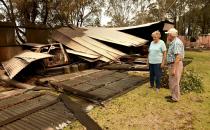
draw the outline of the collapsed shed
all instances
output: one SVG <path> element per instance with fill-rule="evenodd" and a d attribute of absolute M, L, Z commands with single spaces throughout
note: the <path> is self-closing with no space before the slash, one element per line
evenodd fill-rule
<path fill-rule="evenodd" d="M 22 48 L 23 47 L 31 47 L 30 50 L 41 53 L 48 53 L 54 55 L 49 61 L 49 57 L 43 58 L 48 67 L 55 67 L 68 64 L 72 64 L 75 62 L 70 60 L 76 57 L 68 58 L 65 54 L 73 55 L 87 62 L 92 63 L 99 61 L 110 64 L 111 63 L 121 63 L 127 61 L 134 61 L 139 58 L 146 54 L 144 57 L 146 57 L 147 53 L 147 46 L 151 38 L 151 33 L 156 30 L 159 30 L 162 34 L 166 30 L 173 26 L 170 22 L 166 21 L 160 21 L 158 22 L 150 23 L 142 25 L 136 26 L 116 28 L 72 28 L 64 27 L 56 30 L 52 33 L 51 38 L 60 43 L 52 43 L 45 45 L 31 43 L 23 44 Z M 4 66 L 11 79 L 27 65 L 22 65 L 20 70 L 16 72 L 11 76 L 10 68 Z M 57 48 L 61 48 L 60 51 L 56 51 L 52 53 L 49 52 Z M 127 70 L 134 67 L 128 66 Z M 138 54 L 133 56 L 129 54 Z M 10 61 L 11 64 L 14 63 Z M 32 59 L 35 57 L 31 57 Z"/>
<path fill-rule="evenodd" d="M 146 64 L 145 58 L 138 58 L 141 56 L 136 54 L 130 55 L 122 48 L 128 49 L 127 50 L 140 47 L 147 44 L 150 39 L 150 31 L 163 30 L 162 21 L 154 23 L 143 25 L 136 28 L 131 27 L 122 29 L 116 28 L 87 28 L 83 29 L 77 28 L 60 28 L 53 33 L 51 37 L 58 43 L 43 44 L 27 43 L 20 47 L 31 51 L 24 52 L 3 63 L 4 68 L 11 79 L 15 77 L 19 73 L 27 66 L 35 62 L 40 60 L 49 68 L 62 67 L 64 66 L 68 68 L 70 64 L 74 64 L 71 59 L 77 57 L 90 63 L 101 62 L 110 64 L 99 69 L 91 69 L 84 71 L 80 71 L 76 73 L 66 74 L 62 74 L 54 76 L 50 75 L 50 76 L 43 77 L 38 80 L 39 85 L 51 87 L 57 91 L 68 92 L 98 104 L 125 93 L 144 83 L 148 81 L 148 76 L 139 76 L 129 75 L 128 70 L 149 70 L 140 65 L 140 67 L 134 64 Z M 66 97 L 53 95 L 46 93 L 37 93 L 31 90 L 33 89 L 23 89 L 20 95 L 12 96 L 0 100 L 1 103 L 0 108 L 0 114 L 4 117 L 0 121 L 0 129 L 9 129 L 13 128 L 22 129 L 42 129 L 51 128 L 56 129 L 62 123 L 66 123 L 68 124 L 76 118 L 88 129 L 101 129 L 80 107 L 81 104 L 77 105 Z M 142 34 L 148 34 L 148 37 L 139 36 L 137 32 L 131 34 L 125 30 L 131 30 L 135 31 L 139 28 L 144 28 Z M 125 71 L 117 71 L 119 68 Z M 110 68 L 114 70 L 105 70 Z M 157 25 L 161 23 L 161 27 Z M 7 115 L 9 111 L 11 114 Z M 157 28 L 153 28 L 154 25 Z M 76 57 L 72 57 L 73 54 Z"/>

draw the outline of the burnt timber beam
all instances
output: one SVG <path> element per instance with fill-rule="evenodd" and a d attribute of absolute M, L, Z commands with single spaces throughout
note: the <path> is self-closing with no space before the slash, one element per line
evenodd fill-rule
<path fill-rule="evenodd" d="M 86 130 L 102 130 L 102 129 L 88 114 L 81 109 L 80 105 L 75 102 L 73 102 L 70 98 L 69 99 L 66 95 L 62 94 L 59 96 L 65 105 L 74 115 L 79 121 L 82 124 L 88 129 Z"/>
<path fill-rule="evenodd" d="M 31 85 L 19 82 L 15 80 L 11 79 L 8 79 L 10 78 L 5 75 L 3 75 L 0 77 L 0 81 L 2 81 L 8 84 L 21 89 L 31 89 L 37 87 L 32 85 Z"/>

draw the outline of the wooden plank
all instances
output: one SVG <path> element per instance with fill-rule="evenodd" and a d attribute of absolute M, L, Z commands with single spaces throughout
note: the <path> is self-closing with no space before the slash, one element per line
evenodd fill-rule
<path fill-rule="evenodd" d="M 69 99 L 66 95 L 62 94 L 60 96 L 65 105 L 74 115 L 79 121 L 82 124 L 88 129 L 86 130 L 102 130 L 102 129 L 89 115 L 82 110 L 80 105 L 75 102 L 73 102 L 70 98 Z"/>
<path fill-rule="evenodd" d="M 0 115 L 4 115 L 4 113 L 11 115 L 6 118 L 1 118 L 0 121 L 0 126 L 2 126 L 17 120 L 29 115 L 39 110 L 43 109 L 56 103 L 59 102 L 58 98 L 53 96 L 48 95 L 44 95 L 44 96 L 39 97 L 35 99 L 31 100 L 28 101 L 17 105 L 9 108 L 5 110 L 1 111 L 0 110 Z M 16 111 L 13 111 L 14 110 Z"/>

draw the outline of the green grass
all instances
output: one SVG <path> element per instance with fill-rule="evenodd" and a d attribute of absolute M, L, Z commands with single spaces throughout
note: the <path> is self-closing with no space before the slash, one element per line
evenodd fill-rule
<path fill-rule="evenodd" d="M 203 83 L 205 91 L 204 93 L 196 93 L 192 92 L 181 96 L 181 100 L 177 103 L 173 103 L 167 102 L 164 97 L 170 95 L 169 89 L 161 89 L 158 94 L 152 89 L 148 88 L 149 84 L 148 83 L 137 88 L 120 97 L 114 99 L 105 104 L 105 107 L 97 107 L 92 110 L 89 114 L 103 129 L 118 130 L 148 130 L 152 129 L 157 130 L 157 129 L 164 130 L 164 129 L 169 130 L 175 129 L 186 130 L 192 129 L 199 130 L 210 130 L 210 51 L 206 51 L 202 52 L 186 52 L 186 56 L 194 58 L 192 63 L 186 67 L 188 68 L 192 68 L 203 77 Z M 85 129 L 80 123 L 76 122 L 65 129 L 67 130 L 72 129 L 76 130 L 80 130 Z"/>

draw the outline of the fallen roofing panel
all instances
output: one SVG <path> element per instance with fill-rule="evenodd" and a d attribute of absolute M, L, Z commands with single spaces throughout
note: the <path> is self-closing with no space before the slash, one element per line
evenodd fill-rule
<path fill-rule="evenodd" d="M 22 44 L 22 46 L 26 46 L 39 48 L 45 46 L 46 46 L 46 44 L 42 44 L 34 43 L 26 43 Z"/>
<path fill-rule="evenodd" d="M 139 46 L 143 45 L 148 41 L 141 38 L 130 35 L 119 31 L 115 30 L 111 28 L 87 28 L 89 29 L 85 31 L 86 35 L 92 38 L 93 38 L 104 41 L 117 44 L 125 46 Z"/>
<path fill-rule="evenodd" d="M 156 22 L 153 22 L 139 25 L 126 27 L 119 27 L 113 28 L 111 29 L 118 30 L 123 30 L 132 29 L 145 27 L 150 26 L 156 24 L 158 24 L 160 21 Z"/>
<path fill-rule="evenodd" d="M 99 54 L 88 48 L 82 45 L 75 41 L 71 40 L 72 39 L 68 37 L 60 32 L 56 31 L 52 34 L 52 38 L 57 41 L 64 44 L 66 46 L 76 51 L 82 52 L 88 54 L 95 55 L 101 58 L 98 59 L 101 60 L 105 62 L 109 62 L 111 60 L 105 57 L 100 54 Z"/>
<path fill-rule="evenodd" d="M 32 62 L 36 61 L 36 60 L 52 57 L 52 55 L 42 53 L 38 53 L 29 51 L 25 51 L 27 52 L 24 52 L 18 55 L 7 61 L 2 63 L 2 64 L 10 79 L 14 78 L 17 74 Z"/>
<path fill-rule="evenodd" d="M 18 55 L 14 56 L 15 58 L 19 58 L 24 60 L 28 62 L 32 62 L 36 60 L 45 58 L 52 57 L 52 55 L 44 53 L 40 53 L 28 51 L 24 52 Z"/>
<path fill-rule="evenodd" d="M 118 31 L 131 29 L 140 28 L 147 27 L 158 24 L 163 23 L 164 23 L 164 25 L 162 29 L 160 29 L 165 31 L 168 30 L 173 27 L 174 27 L 173 23 L 170 22 L 166 20 L 167 21 L 160 21 L 148 23 L 135 26 L 125 27 L 121 27 L 111 28 L 114 30 L 118 30 Z"/>
<path fill-rule="evenodd" d="M 68 53 L 81 56 L 86 57 L 92 59 L 96 59 L 100 57 L 96 55 L 94 55 L 88 54 L 83 52 L 73 51 L 75 50 L 66 49 L 67 53 Z"/>
<path fill-rule="evenodd" d="M 39 92 L 30 91 L 22 94 L 18 96 L 14 96 L 3 100 L 0 100 L 1 108 L 0 113 L 1 117 L 0 122 L 0 129 L 3 130 L 9 129 L 26 130 L 30 129 L 32 130 L 41 129 L 45 129 L 49 128 L 56 129 L 56 127 L 59 127 L 59 124 L 64 123 L 69 123 L 74 120 L 75 120 L 72 113 L 65 107 L 64 103 L 61 102 L 58 96 L 56 96 L 48 94 L 43 94 Z"/>
<path fill-rule="evenodd" d="M 17 96 L 10 97 L 6 99 L 0 100 L 0 116 L 1 114 L 0 123 L 0 129 L 3 130 L 30 130 L 38 130 L 36 129 L 43 130 L 51 129 L 54 130 L 62 129 L 65 127 L 73 121 L 77 119 L 88 129 L 101 130 L 101 127 L 83 110 L 85 109 L 86 110 L 89 103 L 85 104 L 78 104 L 77 102 L 73 101 L 63 94 L 59 96 L 47 93 L 43 93 L 34 91 L 28 91 L 26 92 L 21 94 Z"/>
<path fill-rule="evenodd" d="M 166 21 L 161 21 L 149 23 L 135 26 L 126 27 L 122 27 L 112 28 L 114 30 L 126 33 L 127 34 L 134 35 L 132 36 L 140 37 L 149 41 L 152 41 L 153 40 L 151 36 L 151 35 L 154 31 L 159 30 L 162 36 L 163 36 L 166 34 L 163 32 L 169 29 L 174 26 L 172 22 L 165 20 Z"/>
<path fill-rule="evenodd" d="M 48 85 L 50 84 L 59 89 L 59 88 L 63 88 L 63 89 L 81 97 L 83 97 L 88 100 L 93 101 L 100 104 L 101 102 L 113 97 L 117 95 L 119 95 L 134 88 L 139 83 L 143 83 L 147 82 L 148 78 L 149 77 L 134 76 L 126 74 L 128 73 L 123 72 L 119 72 L 112 70 L 113 71 L 107 70 L 100 70 L 102 71 L 97 71 L 94 73 L 89 74 L 85 75 L 77 75 L 77 77 L 73 78 L 71 78 L 72 76 L 67 77 L 62 75 L 54 77 L 50 81 L 48 79 L 42 80 L 39 81 L 43 83 L 44 85 L 45 81 L 49 81 Z M 59 80 L 57 79 L 62 79 L 65 78 L 65 80 Z"/>
<path fill-rule="evenodd" d="M 76 30 L 73 30 L 69 28 L 62 28 L 57 30 L 58 31 L 65 35 L 74 41 L 75 41 L 80 44 L 93 51 L 111 60 L 116 60 L 121 56 L 125 55 L 125 53 L 121 52 L 120 51 L 103 44 L 103 43 L 97 41 L 83 34 L 79 34 L 80 32 Z M 79 35 L 78 37 L 74 35 L 71 34 L 75 34 L 75 33 Z"/>

